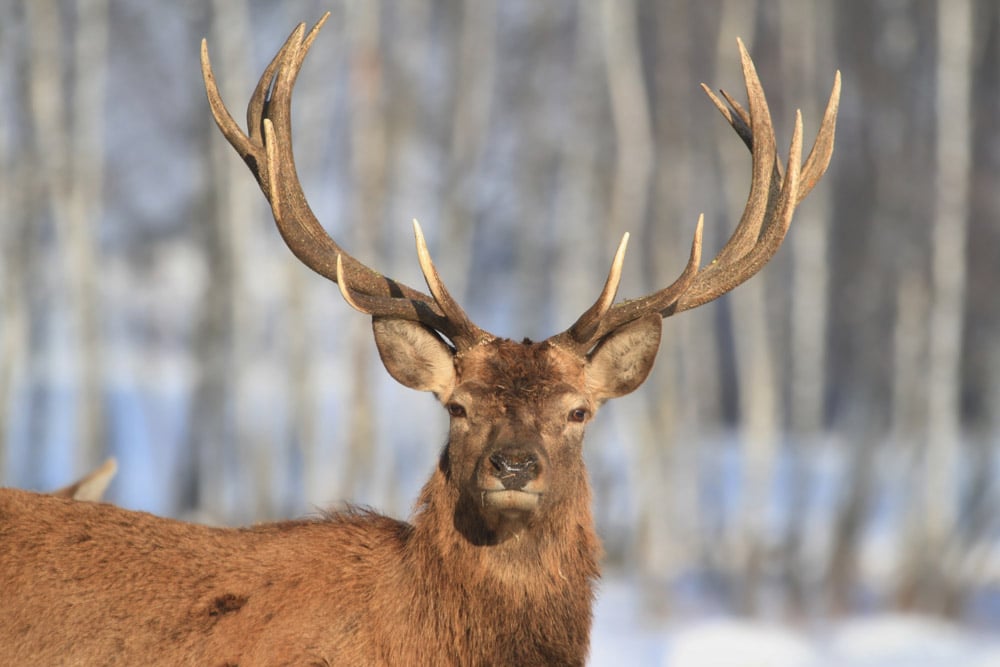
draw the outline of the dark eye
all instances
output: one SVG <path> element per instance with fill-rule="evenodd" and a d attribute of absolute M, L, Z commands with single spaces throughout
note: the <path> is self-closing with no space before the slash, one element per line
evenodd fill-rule
<path fill-rule="evenodd" d="M 585 422 L 589 415 L 589 411 L 584 408 L 576 408 L 569 413 L 568 420 L 571 422 Z"/>
<path fill-rule="evenodd" d="M 465 408 L 461 405 L 455 402 L 447 404 L 446 408 L 448 412 L 451 417 L 466 417 L 466 412 Z"/>

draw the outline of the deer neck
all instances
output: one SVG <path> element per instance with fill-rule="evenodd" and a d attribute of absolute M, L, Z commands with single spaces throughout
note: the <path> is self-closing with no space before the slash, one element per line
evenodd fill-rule
<path fill-rule="evenodd" d="M 585 665 L 588 650 L 594 592 L 600 548 L 590 520 L 588 493 L 578 499 L 586 505 L 572 518 L 568 510 L 561 513 L 564 523 L 542 522 L 498 541 L 472 539 L 456 525 L 456 513 L 463 511 L 460 494 L 439 469 L 425 486 L 401 546 L 402 563 L 387 583 L 404 604 L 397 611 L 408 621 L 398 626 L 416 628 L 411 634 L 401 633 L 390 640 L 389 653 L 426 641 L 427 636 L 435 637 L 433 664 Z"/>
<path fill-rule="evenodd" d="M 408 547 L 433 558 L 418 560 L 444 566 L 450 580 L 494 586 L 554 591 L 569 586 L 585 591 L 588 598 L 599 575 L 600 542 L 594 529 L 590 506 L 590 489 L 585 479 L 581 481 L 573 502 L 550 508 L 522 525 L 513 526 L 488 522 L 480 518 L 472 504 L 475 500 L 465 496 L 447 480 L 440 466 L 422 490 L 412 522 L 414 527 Z"/>

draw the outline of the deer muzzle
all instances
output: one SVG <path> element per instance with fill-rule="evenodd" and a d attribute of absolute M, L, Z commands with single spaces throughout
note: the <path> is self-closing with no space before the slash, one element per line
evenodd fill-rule
<path fill-rule="evenodd" d="M 544 455 L 534 448 L 516 447 L 503 447 L 495 450 L 480 461 L 478 479 L 484 506 L 505 513 L 531 512 L 536 509 L 548 485 L 545 473 L 547 466 Z"/>

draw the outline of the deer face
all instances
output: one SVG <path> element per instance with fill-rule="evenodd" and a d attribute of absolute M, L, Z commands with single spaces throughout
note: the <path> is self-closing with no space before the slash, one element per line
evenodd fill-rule
<path fill-rule="evenodd" d="M 462 507 L 467 508 L 490 534 L 498 535 L 522 529 L 539 516 L 575 499 L 586 476 L 582 455 L 582 442 L 586 425 L 604 401 L 632 391 L 645 379 L 653 363 L 660 336 L 661 318 L 647 317 L 612 332 L 587 356 L 547 340 L 538 343 L 491 339 L 457 353 L 426 327 L 406 320 L 375 319 L 374 329 L 380 355 L 388 371 L 401 383 L 412 388 L 433 391 L 450 415 L 449 442 L 441 463 Z"/>
<path fill-rule="evenodd" d="M 573 478 L 582 474 L 581 444 L 585 425 L 598 406 L 585 389 L 585 362 L 547 343 L 517 343 L 506 340 L 492 340 L 455 357 L 455 386 L 449 395 L 441 397 L 451 418 L 448 457 L 450 474 L 463 493 L 476 500 L 485 515 L 496 515 L 511 522 L 524 521 L 559 494 L 561 478 Z"/>

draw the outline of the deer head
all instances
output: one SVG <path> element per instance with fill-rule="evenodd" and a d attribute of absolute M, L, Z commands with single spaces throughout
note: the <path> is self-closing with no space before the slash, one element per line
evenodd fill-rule
<path fill-rule="evenodd" d="M 802 120 L 797 113 L 787 164 L 779 160 L 767 104 L 753 64 L 743 44 L 739 44 L 749 104 L 746 110 L 724 92 L 729 108 L 705 88 L 710 97 L 752 152 L 752 179 L 745 211 L 731 238 L 711 262 L 701 265 L 702 219 L 696 225 L 687 266 L 672 284 L 646 296 L 615 303 L 629 235 L 622 239 L 599 297 L 567 330 L 540 342 L 504 340 L 474 325 L 446 288 L 431 259 L 419 225 L 414 221 L 417 255 L 430 295 L 378 273 L 344 251 L 323 229 L 308 205 L 296 173 L 292 147 L 290 106 L 292 89 L 305 57 L 326 16 L 307 35 L 303 24 L 294 31 L 262 74 L 247 108 L 248 132 L 243 132 L 226 109 L 217 89 L 204 41 L 202 45 L 202 68 L 210 105 L 219 129 L 248 165 L 269 202 L 279 230 L 292 252 L 311 269 L 336 282 L 347 304 L 372 318 L 375 341 L 386 370 L 404 386 L 434 393 L 450 415 L 450 438 L 438 467 L 456 511 L 455 526 L 474 543 L 498 542 L 588 497 L 580 447 L 585 426 L 604 402 L 635 390 L 649 375 L 660 341 L 662 319 L 716 299 L 754 275 L 773 256 L 785 236 L 796 207 L 824 173 L 831 158 L 840 85 L 838 73 L 816 142 L 806 161 L 802 162 Z"/>

